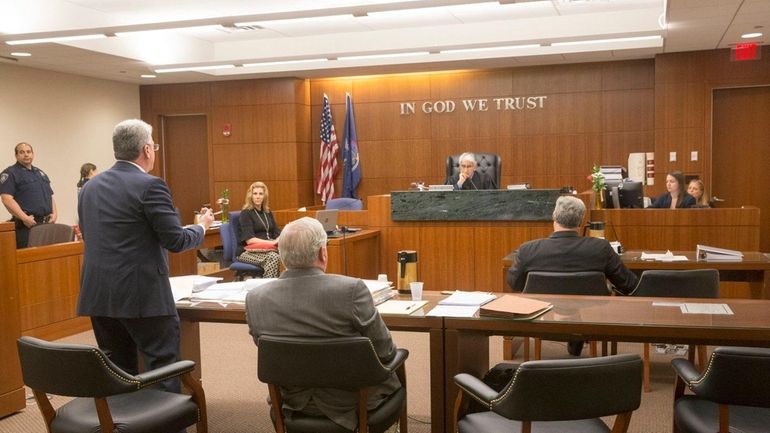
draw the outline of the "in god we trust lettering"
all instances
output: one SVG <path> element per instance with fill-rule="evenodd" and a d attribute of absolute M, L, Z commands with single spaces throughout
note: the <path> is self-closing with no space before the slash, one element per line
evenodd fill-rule
<path fill-rule="evenodd" d="M 453 100 L 425 101 L 419 104 L 416 102 L 403 102 L 399 103 L 400 111 L 400 115 L 411 115 L 416 114 L 418 110 L 425 114 L 436 114 L 451 113 L 459 109 L 468 112 L 509 111 L 543 109 L 548 95 L 536 96 L 500 97 L 492 98 L 462 99 L 459 103 Z"/>

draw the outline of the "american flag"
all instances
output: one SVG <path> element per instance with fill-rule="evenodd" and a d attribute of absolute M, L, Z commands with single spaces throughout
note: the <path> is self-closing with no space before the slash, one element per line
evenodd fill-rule
<path fill-rule="evenodd" d="M 317 184 L 317 193 L 321 194 L 322 202 L 326 203 L 326 201 L 334 198 L 334 180 L 338 171 L 337 162 L 337 157 L 339 150 L 336 134 L 332 120 L 331 112 L 327 95 L 324 93 L 320 131 L 321 144 L 320 153 L 320 163 L 319 174 Z"/>

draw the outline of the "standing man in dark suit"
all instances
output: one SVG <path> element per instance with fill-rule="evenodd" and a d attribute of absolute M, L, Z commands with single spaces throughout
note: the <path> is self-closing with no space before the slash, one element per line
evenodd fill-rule
<path fill-rule="evenodd" d="M 166 184 L 163 180 L 148 173 L 154 166 L 158 145 L 153 142 L 151 126 L 140 120 L 133 119 L 120 122 L 113 130 L 113 146 L 116 164 L 88 182 L 82 188 L 78 205 L 78 213 L 85 249 L 77 311 L 79 315 L 90 316 L 97 342 L 115 364 L 133 375 L 138 373 L 137 351 L 142 353 L 145 367 L 150 370 L 179 360 L 179 321 L 170 286 L 167 250 L 178 252 L 196 247 L 202 243 L 205 232 L 214 219 L 210 209 L 202 208 L 200 224 L 182 227 Z M 179 392 L 180 386 L 178 380 L 162 384 L 167 391 Z"/>
<path fill-rule="evenodd" d="M 549 238 L 530 241 L 521 245 L 513 264 L 508 271 L 507 278 L 508 285 L 515 291 L 523 291 L 528 271 L 565 272 L 602 271 L 619 292 L 630 295 L 637 283 L 637 276 L 626 268 L 618 255 L 606 240 L 593 237 L 581 237 L 578 232 L 586 210 L 584 201 L 572 196 L 562 196 L 557 201 L 552 215 L 554 232 Z M 583 343 L 578 344 L 570 344 L 570 354 L 579 355 Z"/>
<path fill-rule="evenodd" d="M 374 305 L 372 296 L 361 279 L 325 273 L 328 257 L 326 248 L 327 236 L 320 222 L 312 218 L 305 217 L 287 224 L 282 231 L 278 246 L 280 257 L 286 269 L 276 281 L 265 284 L 249 292 L 246 299 L 246 315 L 250 333 L 256 343 L 261 335 L 315 337 L 337 337 L 364 336 L 369 338 L 379 358 L 384 362 L 388 362 L 395 356 L 396 350 L 389 331 Z M 283 390 L 283 406 L 287 413 L 300 412 L 310 415 L 324 415 L 347 430 L 355 430 L 357 425 L 356 405 L 359 393 L 349 390 L 316 388 L 311 389 L 293 387 Z M 392 375 L 382 383 L 368 390 L 368 410 L 374 409 L 401 386 L 397 377 Z"/>

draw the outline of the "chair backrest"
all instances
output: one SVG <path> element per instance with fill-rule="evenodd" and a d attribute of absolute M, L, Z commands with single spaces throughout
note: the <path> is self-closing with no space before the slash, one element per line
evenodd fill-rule
<path fill-rule="evenodd" d="M 640 406 L 642 379 L 642 361 L 637 354 L 624 354 L 614 356 L 560 360 L 529 361 L 521 364 L 507 387 L 500 393 L 501 397 L 492 404 L 493 411 L 510 419 L 525 421 L 558 421 L 588 419 L 611 415 L 635 410 Z"/>
<path fill-rule="evenodd" d="M 233 232 L 233 228 L 231 222 L 227 222 L 220 225 L 220 236 L 222 241 L 223 253 L 223 257 L 224 263 L 227 267 L 234 261 L 236 245 L 236 240 Z"/>
<path fill-rule="evenodd" d="M 370 340 L 366 337 L 315 338 L 283 337 L 262 335 L 258 340 L 258 379 L 265 383 L 283 386 L 293 386 L 309 388 L 328 388 L 357 389 L 382 383 L 391 374 L 391 370 L 384 367 L 378 358 Z"/>
<path fill-rule="evenodd" d="M 690 387 L 698 396 L 722 404 L 727 404 L 762 407 L 770 408 L 770 388 L 766 385 L 770 379 L 770 349 L 766 348 L 731 347 L 718 347 L 714 351 L 702 377 Z"/>
<path fill-rule="evenodd" d="M 24 383 L 33 389 L 58 395 L 77 397 L 86 397 L 107 396 L 136 390 L 138 382 L 134 377 L 126 373 L 112 363 L 109 359 L 99 348 L 86 345 L 49 342 L 31 337 L 25 336 L 17 339 L 17 344 Z"/>
<path fill-rule="evenodd" d="M 597 271 L 569 272 L 558 272 L 532 271 L 527 274 L 523 293 L 550 294 L 585 295 L 601 296 L 610 294 L 604 273 Z"/>
<path fill-rule="evenodd" d="M 41 246 L 72 241 L 74 238 L 72 226 L 64 224 L 51 223 L 49 224 L 39 224 L 32 227 L 29 232 L 28 245 L 30 247 Z"/>
<path fill-rule="evenodd" d="M 335 198 L 327 201 L 325 205 L 325 209 L 329 210 L 333 209 L 346 210 L 360 210 L 363 208 L 363 204 L 361 200 L 353 198 Z"/>
<path fill-rule="evenodd" d="M 719 298 L 719 272 L 715 269 L 698 269 L 696 270 L 648 270 L 643 272 L 635 290 L 631 294 L 635 296 L 662 297 L 701 298 Z"/>
<path fill-rule="evenodd" d="M 500 188 L 501 172 L 501 159 L 499 155 L 491 153 L 479 153 L 473 152 L 476 158 L 477 166 L 476 170 L 489 176 L 493 179 L 497 188 Z M 446 173 L 447 179 L 459 173 L 460 154 L 455 155 L 451 155 L 447 158 L 446 167 Z"/>

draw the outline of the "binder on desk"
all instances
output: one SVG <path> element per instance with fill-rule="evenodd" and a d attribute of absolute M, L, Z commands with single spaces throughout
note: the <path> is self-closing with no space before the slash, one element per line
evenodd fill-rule
<path fill-rule="evenodd" d="M 512 295 L 504 295 L 499 298 L 480 307 L 480 316 L 496 317 L 520 320 L 531 320 L 541 315 L 550 310 L 553 306 L 551 303 Z"/>
<path fill-rule="evenodd" d="M 701 245 L 697 245 L 696 250 L 696 260 L 715 261 L 742 261 L 744 255 L 739 251 L 726 249 Z"/>

